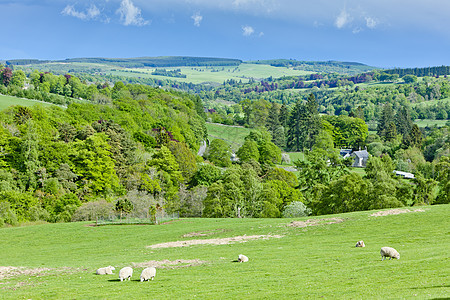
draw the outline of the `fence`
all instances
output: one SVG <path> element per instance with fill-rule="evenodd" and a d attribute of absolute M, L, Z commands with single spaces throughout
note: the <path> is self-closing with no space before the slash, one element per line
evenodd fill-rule
<path fill-rule="evenodd" d="M 158 212 L 153 216 L 139 216 L 141 217 L 134 216 L 120 215 L 120 214 L 104 218 L 105 217 L 98 217 L 96 221 L 96 226 L 111 225 L 151 225 L 160 224 L 164 222 L 167 222 L 172 220 L 179 219 L 179 214 L 178 212 L 170 214 L 163 212 Z"/>

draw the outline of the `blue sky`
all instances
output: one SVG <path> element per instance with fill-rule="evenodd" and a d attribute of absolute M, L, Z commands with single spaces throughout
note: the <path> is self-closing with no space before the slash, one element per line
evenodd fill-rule
<path fill-rule="evenodd" d="M 326 60 L 355 61 L 378 67 L 417 67 L 450 65 L 450 0 L 234 0 L 6 0 L 0 0 L 0 10 L 3 26 L 0 45 L 0 60 L 20 58 L 59 59 L 78 57 L 128 57 L 151 56 L 198 56 L 236 58 L 246 60 L 289 58 L 300 60 Z"/>

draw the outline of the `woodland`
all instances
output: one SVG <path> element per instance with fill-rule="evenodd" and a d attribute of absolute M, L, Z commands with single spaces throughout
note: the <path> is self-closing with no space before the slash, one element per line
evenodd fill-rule
<path fill-rule="evenodd" d="M 0 94 L 39 100 L 55 104 L 50 107 L 13 105 L 0 113 L 0 225 L 35 221 L 58 222 L 89 220 L 114 214 L 149 217 L 162 210 L 168 213 L 176 212 L 185 217 L 279 217 L 315 215 L 404 206 L 450 203 L 450 153 L 449 122 L 440 127 L 420 127 L 413 122 L 418 119 L 448 120 L 450 113 L 448 67 L 432 70 L 371 70 L 359 74 L 317 73 L 302 76 L 256 79 L 245 81 L 228 80 L 220 84 L 196 85 L 177 81 L 173 78 L 165 80 L 81 72 L 59 74 L 39 70 L 39 64 L 32 65 L 34 69 L 22 69 L 12 62 L 0 68 Z M 205 122 L 246 127 L 252 129 L 243 143 L 234 154 L 225 140 L 208 138 Z M 344 159 L 338 152 L 342 149 L 367 149 L 371 156 L 362 174 L 351 169 L 351 159 Z M 179 69 L 171 70 L 169 65 L 162 65 L 160 71 L 170 77 L 183 75 Z M 302 152 L 305 159 L 291 162 L 286 151 Z M 415 173 L 412 181 L 395 176 L 394 170 Z M 297 67 L 305 64 L 282 61 L 280 66 Z M 198 150 L 203 143 L 207 144 L 206 152 L 200 157 Z M 288 164 L 294 165 L 296 172 L 288 171 L 283 167 Z M 190 59 L 185 64 L 193 65 L 200 60 Z M 131 60 L 122 63 L 133 64 L 144 62 Z M 230 59 L 225 65 L 241 63 Z"/>

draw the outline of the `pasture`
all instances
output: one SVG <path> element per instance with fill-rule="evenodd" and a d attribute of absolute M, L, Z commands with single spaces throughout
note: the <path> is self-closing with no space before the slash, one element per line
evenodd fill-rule
<path fill-rule="evenodd" d="M 424 119 L 422 120 L 418 119 L 413 122 L 419 127 L 435 127 L 433 126 L 441 127 L 445 126 L 448 121 L 449 123 L 449 120 L 438 120 Z"/>
<path fill-rule="evenodd" d="M 12 105 L 31 106 L 37 105 L 50 106 L 55 104 L 53 104 L 44 102 L 36 100 L 33 100 L 4 95 L 0 95 L 0 110 L 6 109 Z"/>
<path fill-rule="evenodd" d="M 228 143 L 233 151 L 237 151 L 241 147 L 244 142 L 245 137 L 250 133 L 251 129 L 239 126 L 230 126 L 214 123 L 206 123 L 206 127 L 208 132 L 208 137 L 211 142 L 214 139 L 221 139 Z"/>
<path fill-rule="evenodd" d="M 309 74 L 314 72 L 298 70 L 282 67 L 275 67 L 268 65 L 251 64 L 245 63 L 238 66 L 222 66 L 200 67 L 173 67 L 161 68 L 159 69 L 173 70 L 180 69 L 182 74 L 186 74 L 186 78 L 179 78 L 154 75 L 150 75 L 156 68 L 134 68 L 132 69 L 118 68 L 114 71 L 110 71 L 113 75 L 156 78 L 161 79 L 168 79 L 183 82 L 191 82 L 195 84 L 210 82 L 221 84 L 226 80 L 233 79 L 237 81 L 248 82 L 251 77 L 257 80 L 267 78 L 271 76 L 275 78 L 286 76 L 297 76 Z"/>
<path fill-rule="evenodd" d="M 0 229 L 2 240 L 0 256 L 0 299 L 141 299 L 145 298 L 168 299 L 243 299 L 286 299 L 323 298 L 327 299 L 444 298 L 450 296 L 449 278 L 450 270 L 448 251 L 450 244 L 448 236 L 450 205 L 408 207 L 402 210 L 370 211 L 292 219 L 182 219 L 159 225 L 119 225 L 95 227 L 92 222 L 46 224 Z M 400 260 L 380 260 L 380 248 L 384 246 L 394 247 L 401 255 Z M 141 270 L 148 265 L 157 266 L 156 280 L 140 283 L 139 278 Z M 130 265 L 135 269 L 131 281 L 119 282 L 118 277 L 119 269 Z M 114 275 L 95 275 L 95 269 L 110 265 L 115 266 Z M 251 260 L 246 263 L 236 263 L 239 254 L 246 254 Z M 356 241 L 363 239 L 366 248 L 355 248 Z"/>

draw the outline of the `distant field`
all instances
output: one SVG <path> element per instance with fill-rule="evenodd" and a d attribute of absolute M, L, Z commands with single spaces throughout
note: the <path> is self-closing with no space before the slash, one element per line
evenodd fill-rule
<path fill-rule="evenodd" d="M 445 126 L 445 124 L 450 120 L 433 120 L 425 119 L 423 120 L 417 120 L 413 122 L 416 124 L 420 127 L 432 127 L 436 125 L 437 127 L 441 127 Z"/>
<path fill-rule="evenodd" d="M 450 276 L 449 256 L 450 242 L 448 236 L 450 204 L 432 206 L 406 207 L 401 210 L 379 210 L 313 217 L 286 219 L 230 218 L 226 219 L 186 218 L 158 225 L 120 225 L 95 227 L 93 222 L 59 223 L 20 227 L 0 228 L 2 243 L 0 275 L 0 299 L 9 299 L 323 299 L 448 299 L 450 292 L 449 280 Z M 380 248 L 385 246 L 394 247 L 400 254 L 400 259 L 381 261 Z M 139 277 L 144 267 L 152 265 L 157 267 L 155 280 L 141 283 Z M 129 265 L 134 271 L 130 281 L 120 282 L 118 278 L 119 269 Z M 114 275 L 95 275 L 95 269 L 110 265 L 115 267 Z M 239 253 L 248 256 L 250 262 L 236 263 Z M 356 248 L 355 243 L 364 239 L 366 248 Z"/>
<path fill-rule="evenodd" d="M 43 102 L 42 101 L 25 99 L 9 96 L 4 95 L 0 95 L 0 110 L 6 109 L 7 108 L 12 105 L 31 106 L 33 106 L 37 104 L 45 106 L 50 106 L 54 105 L 54 104 Z"/>
<path fill-rule="evenodd" d="M 250 133 L 251 129 L 243 127 L 237 127 L 229 126 L 213 123 L 205 123 L 208 131 L 208 137 L 210 140 L 215 139 L 221 139 L 227 142 L 231 147 L 236 152 L 244 142 L 245 137 Z"/>
<path fill-rule="evenodd" d="M 411 106 L 413 107 L 422 106 L 426 107 L 427 106 L 434 105 L 440 103 L 450 103 L 450 98 L 446 98 L 444 99 L 436 100 L 432 100 L 416 103 L 412 103 Z"/>
<path fill-rule="evenodd" d="M 275 78 L 286 76 L 298 76 L 312 73 L 312 72 L 297 70 L 281 67 L 275 67 L 267 65 L 249 64 L 242 64 L 238 66 L 233 66 L 193 67 L 184 67 L 162 68 L 159 69 L 173 70 L 180 69 L 182 74 L 186 75 L 186 78 L 166 77 L 167 76 L 150 75 L 156 68 L 139 68 L 127 69 L 115 68 L 117 71 L 108 71 L 115 75 L 123 76 L 165 79 L 169 79 L 184 82 L 191 82 L 197 84 L 205 82 L 213 82 L 221 84 L 226 80 L 233 79 L 237 81 L 248 82 L 249 78 L 261 79 L 270 77 L 271 76 Z"/>
<path fill-rule="evenodd" d="M 304 156 L 303 152 L 287 152 L 287 153 L 289 156 L 291 160 L 291 164 L 293 165 L 295 161 L 299 160 L 302 161 L 304 160 Z"/>

